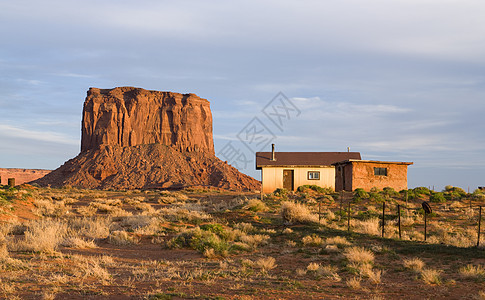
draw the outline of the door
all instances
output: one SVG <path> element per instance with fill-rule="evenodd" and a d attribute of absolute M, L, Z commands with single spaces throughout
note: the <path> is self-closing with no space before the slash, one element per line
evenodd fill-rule
<path fill-rule="evenodd" d="M 294 170 L 283 170 L 283 187 L 288 190 L 291 191 L 295 190 L 294 189 Z"/>

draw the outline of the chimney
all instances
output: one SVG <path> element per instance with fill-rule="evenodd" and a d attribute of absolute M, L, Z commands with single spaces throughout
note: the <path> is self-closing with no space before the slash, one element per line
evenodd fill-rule
<path fill-rule="evenodd" d="M 271 161 L 275 161 L 276 160 L 275 157 L 275 144 L 272 144 L 272 152 Z"/>

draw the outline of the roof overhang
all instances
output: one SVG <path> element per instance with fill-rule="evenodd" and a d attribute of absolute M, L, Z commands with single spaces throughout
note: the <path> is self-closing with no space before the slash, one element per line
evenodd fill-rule
<path fill-rule="evenodd" d="M 333 165 L 347 164 L 355 162 L 358 163 L 365 163 L 384 164 L 405 165 L 413 165 L 413 162 L 404 162 L 386 161 L 368 160 L 362 160 L 352 159 L 334 163 Z"/>

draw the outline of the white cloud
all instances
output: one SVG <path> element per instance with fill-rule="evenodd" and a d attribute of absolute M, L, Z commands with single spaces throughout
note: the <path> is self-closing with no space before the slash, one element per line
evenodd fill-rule
<path fill-rule="evenodd" d="M 35 141 L 47 142 L 59 144 L 72 145 L 79 145 L 79 140 L 76 140 L 69 136 L 62 134 L 54 132 L 48 131 L 40 131 L 25 129 L 6 124 L 0 124 L 0 135 L 1 139 L 5 142 L 9 139 L 23 139 L 32 140 L 33 144 L 35 144 Z"/>

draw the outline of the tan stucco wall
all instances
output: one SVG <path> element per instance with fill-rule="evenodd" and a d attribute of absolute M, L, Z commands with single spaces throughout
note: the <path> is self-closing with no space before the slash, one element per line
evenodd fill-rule
<path fill-rule="evenodd" d="M 398 191 L 403 189 L 407 189 L 407 165 L 403 164 L 368 163 L 360 162 L 352 162 L 352 190 L 358 188 L 362 188 L 366 190 L 369 190 L 374 187 L 381 189 L 385 187 L 390 187 Z M 383 168 L 388 168 L 388 172 L 387 176 L 382 176 L 374 175 L 374 167 Z"/>
<path fill-rule="evenodd" d="M 275 189 L 283 187 L 283 170 L 294 170 L 294 186 L 295 190 L 302 185 L 317 185 L 323 187 L 328 187 L 335 188 L 335 167 L 289 167 L 285 168 L 281 167 L 262 167 L 262 193 L 272 193 Z M 320 171 L 320 180 L 308 180 L 308 171 Z"/>

